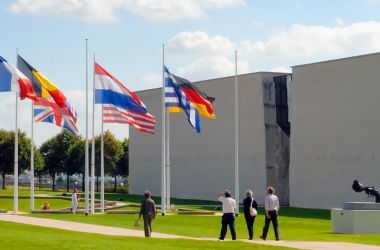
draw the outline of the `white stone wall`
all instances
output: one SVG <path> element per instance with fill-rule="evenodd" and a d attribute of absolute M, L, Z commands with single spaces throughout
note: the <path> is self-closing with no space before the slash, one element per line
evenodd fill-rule
<path fill-rule="evenodd" d="M 299 207 L 320 208 L 340 207 L 342 202 L 349 201 L 373 201 L 362 194 L 356 193 L 350 188 L 354 179 L 358 179 L 365 185 L 373 185 L 380 188 L 380 79 L 380 53 L 362 56 L 293 67 L 292 115 L 291 120 L 292 131 L 290 149 L 290 205 Z"/>
<path fill-rule="evenodd" d="M 234 77 L 223 78 L 205 81 L 199 83 L 204 92 L 211 96 L 216 97 L 215 105 L 216 120 L 201 118 L 201 134 L 197 134 L 190 126 L 182 113 L 171 114 L 170 129 L 171 175 L 171 196 L 180 198 L 216 199 L 216 194 L 226 189 L 230 189 L 234 194 Z M 244 198 L 246 189 L 253 189 L 259 202 L 263 202 L 266 185 L 266 169 L 264 111 L 262 82 L 280 74 L 265 73 L 253 73 L 239 76 L 239 126 L 240 202 Z M 142 91 L 137 93 L 157 120 L 156 134 L 152 136 L 137 132 L 130 127 L 130 175 L 129 180 L 131 193 L 140 194 L 147 189 L 151 190 L 154 195 L 160 195 L 161 185 L 161 88 L 152 90 Z"/>

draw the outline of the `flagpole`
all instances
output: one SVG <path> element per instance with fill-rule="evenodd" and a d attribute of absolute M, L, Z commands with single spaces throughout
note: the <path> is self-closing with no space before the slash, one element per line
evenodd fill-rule
<path fill-rule="evenodd" d="M 170 116 L 169 112 L 166 112 L 166 141 L 165 139 L 166 145 L 166 210 L 169 211 L 170 209 L 170 196 L 171 198 L 170 189 L 170 146 Z"/>
<path fill-rule="evenodd" d="M 101 213 L 104 213 L 104 140 L 103 131 L 104 127 L 103 118 L 103 103 L 102 105 L 102 113 L 101 120 L 102 118 L 101 125 Z"/>
<path fill-rule="evenodd" d="M 16 100 L 15 119 L 15 140 L 14 161 L 14 213 L 17 214 L 18 212 L 18 92 L 16 92 Z"/>
<path fill-rule="evenodd" d="M 237 207 L 237 211 L 235 212 L 239 213 L 239 117 L 238 96 L 238 86 L 237 65 L 237 50 L 235 50 L 235 106 L 235 156 L 235 198 Z"/>
<path fill-rule="evenodd" d="M 95 214 L 95 134 L 94 130 L 95 114 L 95 70 L 94 68 L 93 79 L 93 90 L 92 111 L 92 141 L 91 160 L 91 214 Z M 94 61 L 93 65 L 95 65 L 95 52 L 93 56 Z"/>
<path fill-rule="evenodd" d="M 17 214 L 18 212 L 18 96 L 19 96 L 18 92 L 15 92 L 16 99 L 15 102 L 16 107 L 15 108 L 15 136 L 14 155 L 14 213 Z M 18 54 L 18 48 L 16 48 L 17 52 L 17 56 Z"/>
<path fill-rule="evenodd" d="M 33 212 L 34 210 L 34 142 L 34 102 L 32 99 L 32 103 L 31 107 L 32 111 L 31 116 L 31 146 L 30 173 L 30 211 Z"/>
<path fill-rule="evenodd" d="M 165 133 L 166 127 L 166 117 L 165 96 L 165 46 L 163 43 L 162 48 L 162 56 L 163 64 L 162 68 L 163 72 L 162 81 L 163 79 L 162 96 L 162 148 L 162 158 L 161 179 L 161 214 L 164 216 L 166 213 L 166 180 L 166 170 L 165 172 L 166 164 L 166 137 Z"/>
<path fill-rule="evenodd" d="M 16 107 L 15 116 L 16 114 L 15 123 L 15 138 L 14 165 L 14 213 L 17 214 L 18 212 L 18 123 L 18 92 L 16 92 Z"/>
<path fill-rule="evenodd" d="M 86 127 L 85 131 L 86 129 L 85 135 L 86 133 L 85 144 L 85 172 L 84 170 L 85 178 L 85 215 L 88 215 L 89 209 L 89 184 L 88 180 L 89 174 L 89 154 L 88 135 L 88 40 L 86 37 L 85 41 L 86 49 L 86 61 L 85 59 L 86 65 Z"/>

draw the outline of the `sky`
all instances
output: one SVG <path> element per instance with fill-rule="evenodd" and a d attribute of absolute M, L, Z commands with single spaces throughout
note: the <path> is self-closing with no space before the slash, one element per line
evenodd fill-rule
<path fill-rule="evenodd" d="M 321 0 L 317 1 L 295 0 L 105 0 L 0 0 L 0 55 L 15 64 L 16 60 L 16 49 L 32 65 L 56 84 L 64 93 L 79 114 L 78 128 L 82 136 L 85 132 L 86 51 L 84 39 L 88 39 L 88 57 L 89 87 L 92 85 L 92 65 L 95 55 L 96 61 L 133 91 L 157 88 L 162 85 L 162 45 L 165 44 L 165 65 L 174 73 L 195 82 L 234 74 L 234 51 L 238 50 L 238 74 L 260 71 L 270 71 L 291 72 L 291 66 L 308 63 L 376 52 L 380 52 L 380 0 Z M 0 129 L 15 129 L 15 98 L 13 93 L 0 93 Z M 43 123 L 35 123 L 34 140 L 38 146 L 61 130 L 51 124 Z M 30 137 L 31 125 L 31 101 L 22 101 L 19 105 L 19 128 L 25 131 Z M 128 138 L 128 125 L 105 125 L 105 129 L 111 130 L 119 139 Z M 100 134 L 100 107 L 95 107 L 95 134 Z M 91 120 L 88 132 L 91 136 Z"/>

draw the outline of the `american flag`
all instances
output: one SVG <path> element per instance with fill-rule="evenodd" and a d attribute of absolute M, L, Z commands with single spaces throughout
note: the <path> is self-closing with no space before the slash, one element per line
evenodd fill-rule
<path fill-rule="evenodd" d="M 125 110 L 117 107 L 111 104 L 103 105 L 103 123 L 112 123 L 129 124 L 135 127 L 138 131 L 154 134 L 155 125 L 156 121 L 154 116 L 148 113 L 144 113 L 146 114 Z"/>
<path fill-rule="evenodd" d="M 137 95 L 124 86 L 121 82 L 109 73 L 96 62 L 94 66 L 95 70 L 95 103 L 103 104 L 103 123 L 112 123 L 129 124 L 136 128 L 138 131 L 154 134 L 155 124 L 156 122 L 155 117 L 148 112 L 146 106 L 142 102 Z"/>

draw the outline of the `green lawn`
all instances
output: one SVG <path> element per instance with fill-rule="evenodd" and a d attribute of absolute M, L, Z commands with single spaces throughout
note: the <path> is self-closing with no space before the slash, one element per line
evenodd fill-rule
<path fill-rule="evenodd" d="M 35 199 L 35 210 L 40 210 L 45 201 L 47 201 L 50 205 L 50 209 L 53 210 L 57 210 L 71 207 L 71 201 L 67 200 L 59 199 Z M 0 198 L 0 209 L 5 209 L 9 211 L 13 211 L 13 199 L 5 198 Z M 22 212 L 29 212 L 30 210 L 30 199 L 19 199 L 19 211 Z M 85 205 L 81 201 L 80 206 Z"/>
<path fill-rule="evenodd" d="M 353 242 L 367 244 L 380 245 L 380 237 L 377 235 L 365 235 L 335 234 L 331 233 L 331 227 L 328 210 L 317 210 L 290 208 L 283 208 L 280 213 L 279 222 L 281 234 L 281 238 L 285 240 L 314 241 L 332 241 Z M 214 216 L 171 215 L 164 216 L 158 215 L 153 224 L 153 231 L 187 236 L 202 237 L 218 237 L 220 228 L 220 216 Z M 133 224 L 137 217 L 136 215 L 94 215 L 90 216 L 65 214 L 59 215 L 39 215 L 37 214 L 32 216 L 47 218 L 88 223 L 92 224 L 105 225 L 126 228 L 134 228 Z M 245 222 L 243 216 L 239 216 L 236 221 L 237 235 L 238 239 L 244 239 L 248 238 Z M 264 218 L 261 212 L 255 223 L 255 235 L 256 239 L 260 235 L 264 222 Z M 268 239 L 274 239 L 272 227 L 268 235 Z M 313 214 L 315 218 L 310 218 Z"/>
<path fill-rule="evenodd" d="M 38 189 L 40 188 L 35 188 L 35 194 L 39 194 L 58 195 L 62 195 L 63 192 L 65 192 L 65 190 L 60 190 L 52 191 L 51 188 L 44 188 Z M 0 187 L 0 196 L 5 196 L 3 195 L 9 196 L 13 196 L 14 192 L 13 190 L 13 186 L 6 186 L 6 189 L 1 189 Z M 19 196 L 30 196 L 30 188 L 27 186 L 19 186 Z"/>
<path fill-rule="evenodd" d="M 188 249 L 215 249 L 222 250 L 237 249 L 246 250 L 250 249 L 265 250 L 278 250 L 295 249 L 293 248 L 278 247 L 259 245 L 253 245 L 249 243 L 226 241 L 228 242 L 203 241 L 176 239 L 162 239 L 127 237 L 115 237 L 92 234 L 73 232 L 63 230 L 39 227 L 6 222 L 0 222 L 0 235 L 1 249 L 7 250 L 18 249 L 82 249 L 165 249 L 169 250 Z"/>
<path fill-rule="evenodd" d="M 172 198 L 171 201 L 172 204 L 186 206 L 190 205 L 193 206 L 197 206 L 197 208 L 209 209 L 213 209 L 217 206 L 220 206 L 220 203 L 217 201 L 201 200 L 193 199 L 180 199 Z M 105 200 L 110 201 L 119 201 L 131 203 L 140 203 L 144 197 L 141 195 L 133 195 L 121 193 L 105 193 Z M 71 195 L 71 189 L 69 193 L 66 192 L 66 189 L 52 191 L 51 188 L 43 188 L 40 190 L 39 188 L 35 188 L 35 193 L 36 195 L 40 194 L 44 194 L 54 196 L 61 196 L 65 195 L 67 196 Z M 6 190 L 0 189 L 0 196 L 13 196 L 13 186 L 7 186 Z M 23 196 L 30 197 L 30 191 L 29 187 L 19 186 L 19 196 Z M 160 204 L 161 200 L 160 197 L 153 197 L 156 203 L 156 204 Z M 100 199 L 100 193 L 96 192 L 95 195 L 95 199 Z M 199 205 L 207 205 L 211 207 L 203 207 Z M 82 198 L 84 198 L 84 193 L 82 193 Z"/>
<path fill-rule="evenodd" d="M 337 234 L 331 233 L 330 210 L 303 209 L 299 208 L 282 208 L 279 215 L 279 221 L 281 234 L 281 238 L 285 240 L 328 241 L 354 242 L 367 244 L 380 245 L 380 237 L 377 235 L 365 235 Z M 188 236 L 201 237 L 218 237 L 220 228 L 220 216 L 172 215 L 157 217 L 153 225 L 154 231 L 158 232 Z M 69 214 L 35 214 L 32 216 L 82 222 L 92 224 L 105 225 L 126 228 L 132 228 L 137 215 L 100 215 L 86 216 L 79 214 L 75 215 Z M 209 201 L 173 199 L 173 203 L 178 205 L 178 207 L 191 207 L 190 204 L 194 205 L 193 207 L 206 209 L 200 205 L 213 205 L 207 209 L 214 210 L 219 203 L 215 201 Z M 121 200 L 124 202 L 134 202 L 139 203 L 143 196 L 120 194 L 106 194 L 106 200 Z M 243 239 L 247 239 L 247 234 L 245 222 L 243 216 L 239 216 L 236 221 L 238 238 Z M 255 238 L 260 234 L 264 223 L 263 211 L 259 208 L 259 215 L 255 223 Z M 70 202 L 65 200 L 51 199 L 52 209 L 57 209 L 65 207 L 70 207 Z M 13 203 L 12 199 L 0 199 L 0 208 L 4 208 L 9 210 L 13 210 Z M 20 211 L 29 211 L 29 199 L 20 199 Z M 36 200 L 36 208 L 42 205 L 44 200 Z M 267 239 L 273 239 L 274 237 L 272 228 Z M 61 190 L 57 195 L 63 195 Z M 155 198 L 157 203 L 159 204 L 159 199 Z M 27 187 L 23 192 L 28 192 Z"/>

